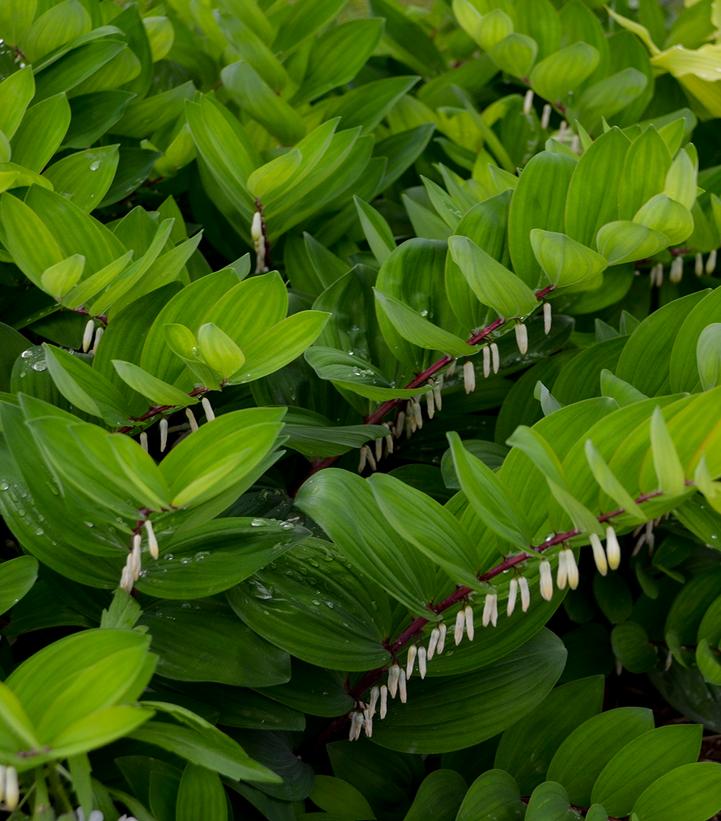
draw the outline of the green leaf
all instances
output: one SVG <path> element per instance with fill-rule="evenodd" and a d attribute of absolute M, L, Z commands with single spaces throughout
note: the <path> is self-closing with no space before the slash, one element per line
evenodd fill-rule
<path fill-rule="evenodd" d="M 160 602 L 144 609 L 140 622 L 148 628 L 153 640 L 153 649 L 158 655 L 158 673 L 166 678 L 186 682 L 213 682 L 235 686 L 263 687 L 286 683 L 290 677 L 290 660 L 286 653 L 270 645 L 236 618 L 231 609 L 222 600 L 196 599 L 188 607 L 186 602 Z M 210 660 L 223 658 L 223 665 L 213 665 Z M 188 646 L 196 647 L 198 652 L 188 653 Z"/>
<path fill-rule="evenodd" d="M 460 807 L 455 821 L 473 821 L 485 815 L 498 821 L 515 821 L 524 817 L 525 813 L 518 785 L 511 775 L 500 769 L 491 769 L 481 774 L 471 785 Z"/>
<path fill-rule="evenodd" d="M 602 804 L 610 815 L 625 816 L 630 814 L 638 797 L 659 778 L 675 768 L 697 760 L 701 747 L 702 727 L 697 725 L 659 727 L 643 734 L 631 741 L 614 755 L 599 774 L 593 786 L 591 800 Z"/>
<path fill-rule="evenodd" d="M 39 173 L 59 148 L 71 122 L 71 109 L 65 94 L 58 94 L 30 107 L 26 113 L 12 140 L 12 161 Z"/>
<path fill-rule="evenodd" d="M 41 288 L 41 276 L 43 272 L 66 257 L 62 252 L 54 237 L 45 224 L 26 203 L 4 192 L 0 198 L 0 217 L 4 232 L 5 245 L 15 263 L 34 284 Z"/>
<path fill-rule="evenodd" d="M 535 228 L 557 231 L 565 231 L 564 211 L 569 184 L 577 164 L 577 160 L 563 153 L 543 151 L 532 158 L 523 169 L 511 200 L 508 222 L 508 245 L 513 267 L 517 274 L 531 288 L 537 287 L 541 281 L 542 272 L 533 252 L 530 239 L 530 231 Z"/>
<path fill-rule="evenodd" d="M 510 773 L 518 782 L 520 788 L 524 794 L 530 793 L 543 779 L 554 754 L 565 738 L 583 722 L 601 711 L 603 699 L 603 679 L 599 675 L 569 682 L 553 689 L 534 710 L 504 732 L 498 745 L 494 765 Z"/>
<path fill-rule="evenodd" d="M 287 523 L 255 518 L 223 517 L 195 528 L 187 529 L 167 537 L 159 534 L 160 558 L 144 567 L 144 571 L 137 583 L 138 589 L 156 598 L 180 600 L 193 600 L 222 592 L 236 585 L 278 558 L 307 534 L 301 527 L 288 527 Z"/>
<path fill-rule="evenodd" d="M 617 265 L 651 257 L 671 244 L 667 236 L 638 223 L 620 220 L 608 223 L 600 228 L 596 237 L 596 246 L 601 254 L 607 260 L 609 265 Z"/>
<path fill-rule="evenodd" d="M 654 468 L 661 489 L 666 493 L 672 496 L 682 494 L 685 489 L 685 479 L 684 470 L 678 455 L 676 448 L 667 428 L 661 408 L 657 407 L 654 411 L 651 420 L 651 443 Z"/>
<path fill-rule="evenodd" d="M 190 763 L 184 768 L 177 795 L 177 807 L 175 817 L 179 821 L 193 821 L 201 817 L 213 818 L 219 821 L 226 821 L 228 816 L 225 791 L 218 774 L 204 767 Z"/>
<path fill-rule="evenodd" d="M 649 126 L 632 142 L 627 152 L 624 163 L 623 177 L 619 190 L 619 216 L 623 219 L 631 219 L 642 205 L 664 189 L 666 174 L 671 164 L 671 154 L 663 138 L 654 126 Z"/>
<path fill-rule="evenodd" d="M 642 523 L 646 521 L 646 515 L 613 472 L 603 457 L 594 446 L 592 441 L 588 439 L 585 444 L 585 452 L 588 463 L 595 480 L 599 484 L 603 491 L 622 507 L 626 513 L 634 517 L 638 522 Z"/>
<path fill-rule="evenodd" d="M 450 445 L 454 468 L 461 488 L 476 514 L 485 524 L 505 541 L 523 549 L 529 545 L 533 534 L 525 517 L 516 505 L 497 474 L 465 448 L 457 434 L 449 432 L 448 439 Z"/>
<path fill-rule="evenodd" d="M 197 715 L 178 705 L 152 701 L 144 704 L 154 709 L 168 713 L 177 723 L 150 721 L 131 734 L 131 738 L 161 748 L 190 762 L 235 780 L 240 779 L 253 782 L 280 783 L 280 778 L 269 769 L 250 758 L 239 744 Z"/>
<path fill-rule="evenodd" d="M 10 140 L 21 124 L 27 108 L 34 95 L 35 85 L 32 67 L 27 66 L 17 71 L 9 74 L 0 84 L 0 131 Z"/>
<path fill-rule="evenodd" d="M 530 821 L 576 821 L 580 816 L 572 809 L 568 795 L 563 785 L 554 781 L 549 781 L 537 786 L 529 800 L 525 820 Z"/>
<path fill-rule="evenodd" d="M 367 482 L 360 477 L 334 468 L 328 468 L 313 475 L 302 486 L 296 497 L 296 506 L 319 524 L 349 561 L 359 570 L 418 615 L 428 615 L 427 605 L 435 591 L 435 565 L 426 559 L 417 549 L 398 537 L 383 521 L 383 517 Z"/>
<path fill-rule="evenodd" d="M 195 403 L 197 399 L 182 391 L 170 384 L 153 376 L 143 369 L 132 363 L 119 360 L 113 360 L 113 366 L 120 377 L 127 385 L 155 404 L 176 407 L 184 407 Z"/>
<path fill-rule="evenodd" d="M 240 61 L 226 66 L 220 71 L 223 84 L 235 101 L 252 117 L 260 123 L 283 144 L 292 145 L 302 138 L 306 132 L 305 123 L 297 112 L 271 89 L 250 64 Z"/>
<path fill-rule="evenodd" d="M 691 152 L 689 148 L 683 148 L 679 152 L 670 167 L 666 177 L 664 192 L 669 197 L 690 210 L 696 202 L 698 161 L 691 158 Z"/>
<path fill-rule="evenodd" d="M 82 411 L 102 418 L 111 425 L 118 426 L 124 423 L 125 417 L 123 398 L 117 388 L 104 376 L 80 358 L 62 349 L 43 344 L 47 369 L 58 389 L 66 399 Z"/>
<path fill-rule="evenodd" d="M 548 767 L 547 778 L 561 783 L 567 788 L 571 802 L 587 806 L 590 802 L 592 787 L 598 775 L 612 756 L 635 738 L 653 728 L 653 716 L 650 710 L 632 707 L 624 707 L 607 711 L 589 719 L 574 730 L 560 745 Z M 583 762 L 583 766 L 579 767 L 579 762 Z"/>
<path fill-rule="evenodd" d="M 43 289 L 60 302 L 78 282 L 82 275 L 85 264 L 85 256 L 75 254 L 48 268 L 42 273 L 40 278 Z"/>
<path fill-rule="evenodd" d="M 338 778 L 317 774 L 313 782 L 313 788 L 308 798 L 318 807 L 331 815 L 341 816 L 346 821 L 365 821 L 377 818 L 367 801 L 359 791 L 349 783 Z"/>
<path fill-rule="evenodd" d="M 537 57 L 538 46 L 535 40 L 523 34 L 512 33 L 499 42 L 489 50 L 489 55 L 500 69 L 516 77 L 527 77 Z"/>
<path fill-rule="evenodd" d="M 529 712 L 546 696 L 560 675 L 565 663 L 566 651 L 559 639 L 547 631 L 543 631 L 520 648 L 488 668 L 471 677 L 435 678 L 423 681 L 413 678 L 408 684 L 408 704 L 393 704 L 386 719 L 375 726 L 373 738 L 380 746 L 396 750 L 423 754 L 462 749 L 492 737 Z"/>
<path fill-rule="evenodd" d="M 109 189 L 117 170 L 119 160 L 118 145 L 91 149 L 69 155 L 54 163 L 44 172 L 44 176 L 51 181 L 56 192 L 71 200 L 85 212 L 89 212 L 99 206 Z"/>
<path fill-rule="evenodd" d="M 598 50 L 587 43 L 577 42 L 555 52 L 534 66 L 530 76 L 530 84 L 534 91 L 549 101 L 562 101 L 591 75 L 598 65 L 600 56 Z"/>
<path fill-rule="evenodd" d="M 228 379 L 240 369 L 245 362 L 245 356 L 236 343 L 222 330 L 212 323 L 204 323 L 198 330 L 197 337 L 200 353 L 209 367 L 222 376 L 224 380 Z"/>
<path fill-rule="evenodd" d="M 366 239 L 377 261 L 380 266 L 395 248 L 395 240 L 388 224 L 379 212 L 366 202 L 354 195 L 354 202 Z"/>
<path fill-rule="evenodd" d="M 550 283 L 560 288 L 578 285 L 585 282 L 590 289 L 599 281 L 599 276 L 607 265 L 606 259 L 598 253 L 561 233 L 545 231 L 541 229 L 532 229 L 530 237 L 533 251 L 539 264 L 548 278 Z"/>
<path fill-rule="evenodd" d="M 368 481 L 380 511 L 390 525 L 405 539 L 416 547 L 432 561 L 442 567 L 453 581 L 477 587 L 476 573 L 478 569 L 478 558 L 471 540 L 452 513 L 429 496 L 389 475 L 376 473 Z"/>
<path fill-rule="evenodd" d="M 618 217 L 618 194 L 625 158 L 630 145 L 628 138 L 617 127 L 612 129 L 596 139 L 579 160 L 570 182 L 565 207 L 565 233 L 587 246 L 591 245 L 598 231 L 602 226 Z"/>
<path fill-rule="evenodd" d="M 666 236 L 670 245 L 676 245 L 687 239 L 693 232 L 694 222 L 690 211 L 682 205 L 664 194 L 657 194 L 645 203 L 638 211 L 633 218 L 634 222 L 641 224 Z"/>
<path fill-rule="evenodd" d="M 536 309 L 537 301 L 535 294 L 524 282 L 466 237 L 454 236 L 449 239 L 449 249 L 452 257 L 481 303 L 490 306 L 502 317 L 524 316 Z"/>
<path fill-rule="evenodd" d="M 33 586 L 37 578 L 38 564 L 32 556 L 21 556 L 0 564 L 0 614 L 4 613 L 16 604 Z"/>
<path fill-rule="evenodd" d="M 718 650 L 711 647 L 707 639 L 703 638 L 699 642 L 696 649 L 696 663 L 705 681 L 715 685 L 721 684 L 721 665 L 719 658 Z"/>
<path fill-rule="evenodd" d="M 475 353 L 478 348 L 467 343 L 462 339 L 430 322 L 421 315 L 400 301 L 373 288 L 377 307 L 403 338 L 413 344 L 428 350 L 443 352 L 453 356 L 460 357 Z"/>
<path fill-rule="evenodd" d="M 644 790 L 635 803 L 632 810 L 640 821 L 672 821 L 681 817 L 686 821 L 705 821 L 721 809 L 721 765 L 711 762 L 701 762 L 683 765 L 662 776 Z"/>
<path fill-rule="evenodd" d="M 466 783 L 458 772 L 448 769 L 442 769 L 434 771 L 424 778 L 403 821 L 455 821 L 456 815 L 466 792 Z"/>
<path fill-rule="evenodd" d="M 253 408 L 224 414 L 180 442 L 165 458 L 158 467 L 170 486 L 173 506 L 180 507 L 191 504 L 195 506 L 214 497 L 227 487 L 252 471 L 270 451 L 281 429 L 285 409 Z"/>
<path fill-rule="evenodd" d="M 713 323 L 705 327 L 698 338 L 696 349 L 696 361 L 702 389 L 709 390 L 717 386 L 721 380 L 721 323 Z"/>

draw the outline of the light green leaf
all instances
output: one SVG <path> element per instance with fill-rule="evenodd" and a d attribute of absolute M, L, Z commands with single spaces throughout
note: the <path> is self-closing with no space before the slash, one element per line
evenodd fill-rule
<path fill-rule="evenodd" d="M 596 245 L 599 251 L 606 259 L 610 265 L 617 265 L 651 257 L 671 244 L 669 239 L 665 235 L 638 223 L 622 220 L 608 223 L 599 229 L 596 238 Z"/>
<path fill-rule="evenodd" d="M 48 268 L 41 275 L 41 282 L 43 289 L 55 299 L 60 302 L 78 282 L 82 276 L 85 263 L 85 257 L 79 254 L 75 254 Z"/>
<path fill-rule="evenodd" d="M 481 303 L 490 306 L 500 315 L 505 318 L 517 316 L 525 316 L 536 308 L 537 302 L 535 294 L 524 282 L 466 237 L 454 236 L 449 239 L 449 249 L 452 257 Z"/>
<path fill-rule="evenodd" d="M 676 245 L 687 239 L 692 234 L 694 227 L 694 221 L 691 212 L 684 206 L 664 194 L 657 194 L 642 206 L 633 217 L 633 222 L 641 224 L 666 236 L 670 245 Z"/>
<path fill-rule="evenodd" d="M 657 406 L 651 418 L 651 445 L 653 457 L 653 462 L 660 489 L 671 496 L 683 494 L 685 490 L 685 479 L 684 470 L 678 455 L 676 448 L 667 428 L 661 408 Z"/>
<path fill-rule="evenodd" d="M 132 363 L 119 360 L 113 360 L 113 366 L 122 380 L 134 390 L 154 403 L 160 405 L 167 405 L 173 407 L 183 407 L 195 403 L 197 399 L 188 395 L 174 386 L 154 376 L 138 366 Z"/>
<path fill-rule="evenodd" d="M 721 323 L 713 323 L 705 327 L 698 338 L 696 349 L 696 359 L 701 386 L 705 391 L 715 387 L 721 382 Z"/>
<path fill-rule="evenodd" d="M 579 285 L 585 282 L 590 289 L 599 281 L 599 276 L 607 266 L 607 260 L 598 253 L 561 233 L 545 231 L 541 229 L 533 229 L 530 234 L 531 244 L 537 260 L 551 283 L 560 288 Z"/>
<path fill-rule="evenodd" d="M 721 810 L 721 765 L 713 762 L 688 763 L 660 777 L 645 790 L 634 804 L 632 811 L 639 821 L 677 821 L 682 818 L 686 821 L 705 821 Z"/>
<path fill-rule="evenodd" d="M 198 345 L 201 355 L 210 368 L 220 374 L 224 379 L 228 379 L 240 369 L 245 362 L 245 356 L 236 343 L 224 332 L 213 323 L 204 323 L 198 330 L 197 337 Z"/>
<path fill-rule="evenodd" d="M 597 49 L 585 42 L 577 42 L 555 52 L 534 66 L 530 76 L 530 84 L 534 91 L 551 102 L 562 101 L 592 74 L 598 65 L 600 56 Z"/>

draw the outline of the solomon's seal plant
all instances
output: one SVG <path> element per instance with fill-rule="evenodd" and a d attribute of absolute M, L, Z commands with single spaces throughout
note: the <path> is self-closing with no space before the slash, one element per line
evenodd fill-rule
<path fill-rule="evenodd" d="M 721 4 L 716 0 L 554 0 L 0 0 L 0 616 L 0 803 L 11 819 L 357 821 L 514 821 L 705 821 L 721 811 L 721 298 L 716 271 L 721 235 Z"/>

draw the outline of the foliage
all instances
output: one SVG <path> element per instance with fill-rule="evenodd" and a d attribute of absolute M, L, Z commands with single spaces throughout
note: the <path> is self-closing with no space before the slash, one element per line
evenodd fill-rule
<path fill-rule="evenodd" d="M 0 508 L 4 523 L 0 592 L 4 640 L 0 648 L 0 798 L 13 819 L 345 819 L 705 820 L 721 810 L 721 769 L 702 731 L 721 732 L 721 290 L 714 275 L 721 238 L 721 3 L 567 0 L 436 0 L 416 6 L 392 0 L 127 0 L 2 0 L 0 11 Z"/>

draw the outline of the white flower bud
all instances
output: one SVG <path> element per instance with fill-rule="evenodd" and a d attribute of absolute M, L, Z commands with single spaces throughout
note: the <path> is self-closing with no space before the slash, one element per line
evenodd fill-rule
<path fill-rule="evenodd" d="M 168 428 L 169 426 L 167 418 L 163 417 L 160 421 L 160 452 L 162 453 L 166 450 L 167 446 L 168 436 Z"/>
<path fill-rule="evenodd" d="M 204 395 L 201 400 L 201 404 L 206 417 L 207 422 L 211 422 L 216 418 L 209 399 Z"/>
<path fill-rule="evenodd" d="M 386 435 L 385 440 L 386 453 L 389 455 L 392 455 L 394 451 L 394 442 L 393 435 L 390 433 Z"/>
<path fill-rule="evenodd" d="M 485 598 L 482 620 L 483 627 L 487 627 L 490 623 L 494 628 L 497 624 L 498 615 L 497 600 L 497 594 L 493 593 L 488 593 Z"/>
<path fill-rule="evenodd" d="M 411 678 L 414 668 L 418 649 L 416 645 L 411 645 L 408 650 L 407 656 L 406 667 L 405 671 L 407 680 Z"/>
<path fill-rule="evenodd" d="M 579 573 L 573 550 L 569 549 L 565 551 L 566 555 L 566 563 L 568 578 L 568 584 L 570 589 L 573 590 L 577 589 L 579 582 Z"/>
<path fill-rule="evenodd" d="M 421 679 L 425 678 L 427 671 L 427 656 L 425 647 L 420 647 L 418 650 L 418 668 Z"/>
<path fill-rule="evenodd" d="M 717 258 L 717 250 L 713 249 L 709 254 L 706 262 L 705 271 L 709 276 L 714 273 L 716 268 Z"/>
<path fill-rule="evenodd" d="M 13 766 L 8 766 L 5 775 L 5 786 L 4 801 L 8 810 L 13 811 L 16 809 L 19 801 L 19 787 L 17 771 Z"/>
<path fill-rule="evenodd" d="M 429 419 L 433 418 L 435 414 L 435 403 L 433 390 L 431 388 L 425 395 L 427 414 Z"/>
<path fill-rule="evenodd" d="M 375 440 L 375 458 L 376 462 L 381 462 L 383 455 L 383 450 L 384 438 L 379 438 Z"/>
<path fill-rule="evenodd" d="M 442 410 L 442 394 L 444 379 L 442 373 L 436 380 L 433 385 L 433 391 L 435 406 L 438 413 Z"/>
<path fill-rule="evenodd" d="M 159 555 L 159 547 L 153 528 L 151 521 L 147 519 L 144 524 L 145 524 L 146 533 L 148 541 L 149 553 L 153 559 L 158 559 Z"/>
<path fill-rule="evenodd" d="M 540 124 L 541 128 L 545 130 L 549 127 L 551 113 L 552 109 L 550 104 L 545 104 L 543 108 L 542 113 Z"/>
<path fill-rule="evenodd" d="M 377 705 L 380 693 L 380 690 L 378 686 L 374 686 L 370 692 L 369 710 L 371 716 L 375 715 L 376 711 L 376 705 Z"/>
<path fill-rule="evenodd" d="M 387 685 L 382 685 L 380 688 L 380 698 L 379 715 L 381 719 L 385 718 L 387 714 L 388 700 L 388 695 L 389 691 Z"/>
<path fill-rule="evenodd" d="M 139 438 L 139 442 L 144 451 L 148 454 L 149 450 L 148 435 L 146 431 L 141 431 Z"/>
<path fill-rule="evenodd" d="M 500 356 L 498 346 L 496 343 L 491 343 L 490 348 L 491 352 L 493 373 L 496 374 L 500 371 Z"/>
<path fill-rule="evenodd" d="M 371 449 L 368 445 L 365 445 L 366 458 L 371 470 L 375 471 L 377 469 L 377 465 Z"/>
<path fill-rule="evenodd" d="M 471 642 L 474 638 L 474 616 L 472 607 L 468 605 L 463 609 L 466 635 Z"/>
<path fill-rule="evenodd" d="M 608 568 L 607 557 L 600 539 L 598 535 L 592 532 L 589 537 L 594 559 L 598 572 L 603 576 L 607 575 Z"/>
<path fill-rule="evenodd" d="M 563 590 L 566 588 L 568 581 L 568 569 L 566 555 L 566 551 L 562 550 L 558 555 L 558 559 L 556 580 L 556 584 L 559 590 Z"/>
<path fill-rule="evenodd" d="M 528 335 L 526 326 L 522 323 L 515 324 L 515 332 L 517 345 L 520 353 L 523 357 L 528 352 Z"/>
<path fill-rule="evenodd" d="M 703 255 L 700 253 L 695 253 L 695 263 L 694 267 L 695 275 L 698 277 L 702 276 L 704 272 Z"/>
<path fill-rule="evenodd" d="M 262 224 L 262 216 L 259 210 L 253 214 L 251 226 L 251 238 L 256 245 L 263 237 Z"/>
<path fill-rule="evenodd" d="M 197 421 L 193 412 L 190 408 L 185 408 L 185 414 L 187 419 L 189 423 L 191 433 L 198 430 L 198 425 Z"/>
<path fill-rule="evenodd" d="M 89 319 L 86 323 L 82 339 L 82 351 L 87 352 L 90 348 L 95 330 L 95 324 L 93 319 Z"/>
<path fill-rule="evenodd" d="M 483 370 L 483 375 L 486 379 L 490 376 L 491 370 L 491 354 L 490 347 L 487 345 L 482 348 Z"/>
<path fill-rule="evenodd" d="M 534 93 L 532 89 L 529 89 L 526 93 L 524 97 L 523 110 L 523 115 L 529 115 L 532 110 L 534 97 Z"/>
<path fill-rule="evenodd" d="M 526 613 L 530 606 L 530 590 L 528 580 L 522 576 L 518 578 L 518 583 L 521 599 L 522 612 Z"/>
<path fill-rule="evenodd" d="M 361 728 L 363 724 L 363 716 L 360 712 L 354 711 L 351 715 L 351 721 L 349 731 L 349 740 L 354 741 L 359 739 L 361 732 Z"/>
<path fill-rule="evenodd" d="M 405 426 L 406 419 L 406 415 L 404 411 L 400 411 L 397 416 L 396 421 L 394 432 L 395 438 L 400 438 L 404 430 Z"/>
<path fill-rule="evenodd" d="M 413 402 L 413 406 L 414 420 L 418 430 L 422 429 L 423 425 L 423 417 L 421 408 L 419 400 L 414 398 Z"/>
<path fill-rule="evenodd" d="M 518 579 L 514 577 L 511 580 L 509 586 L 509 592 L 507 604 L 507 616 L 510 617 L 514 611 L 519 588 Z"/>
<path fill-rule="evenodd" d="M 430 660 L 432 659 L 436 651 L 438 645 L 439 635 L 439 628 L 433 628 L 430 635 L 428 644 L 427 655 L 427 659 Z"/>
<path fill-rule="evenodd" d="M 407 701 L 407 693 L 406 678 L 405 671 L 401 669 L 398 684 L 398 689 L 400 701 L 405 704 Z"/>
<path fill-rule="evenodd" d="M 445 623 L 441 623 L 438 628 L 439 633 L 438 642 L 436 648 L 436 654 L 440 655 L 444 652 L 446 636 L 447 636 L 447 626 Z"/>
<path fill-rule="evenodd" d="M 449 364 L 446 370 L 446 374 L 450 379 L 454 375 L 456 370 L 457 364 L 457 360 L 453 359 Z"/>
<path fill-rule="evenodd" d="M 387 684 L 389 695 L 390 693 L 391 698 L 395 698 L 397 692 L 401 669 L 398 664 L 393 664 L 390 669 L 388 675 L 388 680 Z"/>
<path fill-rule="evenodd" d="M 550 302 L 545 302 L 543 306 L 544 332 L 547 336 L 549 334 L 552 326 L 552 306 Z"/>
<path fill-rule="evenodd" d="M 363 714 L 363 728 L 367 737 L 371 739 L 373 732 L 373 718 L 368 707 Z"/>
<path fill-rule="evenodd" d="M 608 565 L 611 570 L 615 570 L 619 567 L 621 559 L 621 552 L 619 543 L 613 527 L 609 526 L 606 531 L 606 549 Z"/>
<path fill-rule="evenodd" d="M 367 456 L 366 452 L 367 448 L 364 444 L 360 449 L 359 454 L 359 463 L 357 469 L 358 474 L 362 474 L 366 466 L 367 460 Z"/>
<path fill-rule="evenodd" d="M 462 640 L 465 626 L 465 617 L 464 610 L 460 609 L 457 614 L 456 617 L 454 632 L 454 642 L 457 647 Z"/>
<path fill-rule="evenodd" d="M 677 284 L 682 281 L 683 273 L 683 258 L 680 256 L 675 256 L 671 265 L 669 277 L 671 283 Z"/>
<path fill-rule="evenodd" d="M 92 356 L 96 354 L 98 347 L 104 333 L 104 329 L 101 325 L 96 331 L 91 351 Z"/>
<path fill-rule="evenodd" d="M 475 391 L 476 385 L 475 371 L 473 363 L 471 360 L 467 360 L 464 364 L 463 369 L 463 376 L 465 392 L 468 394 Z"/>
<path fill-rule="evenodd" d="M 540 573 L 539 586 L 541 595 L 544 600 L 549 601 L 553 598 L 553 577 L 550 562 L 544 559 L 540 563 Z"/>

